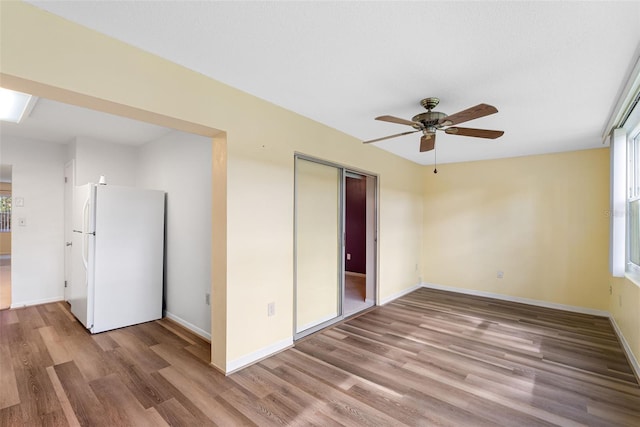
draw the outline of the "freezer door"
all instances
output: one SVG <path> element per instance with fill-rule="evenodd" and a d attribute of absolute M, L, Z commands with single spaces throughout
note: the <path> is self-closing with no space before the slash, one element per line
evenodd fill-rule
<path fill-rule="evenodd" d="M 93 236 L 88 232 L 93 223 L 93 208 L 95 204 L 95 186 L 89 184 L 82 186 L 75 187 L 73 197 L 73 214 L 72 252 L 71 269 L 72 278 L 69 293 L 69 302 L 71 306 L 71 311 L 74 315 L 85 327 L 90 328 L 93 322 L 93 315 L 91 295 L 92 275 Z"/>
<path fill-rule="evenodd" d="M 91 201 L 90 198 L 91 193 L 94 191 L 95 187 L 92 183 L 87 185 L 77 186 L 74 188 L 73 197 L 72 228 L 74 232 L 86 232 L 88 227 L 89 205 Z"/>
<path fill-rule="evenodd" d="M 95 333 L 162 318 L 164 234 L 164 192 L 126 187 L 110 186 L 97 186 L 95 236 L 95 276 L 94 327 L 90 330 Z"/>

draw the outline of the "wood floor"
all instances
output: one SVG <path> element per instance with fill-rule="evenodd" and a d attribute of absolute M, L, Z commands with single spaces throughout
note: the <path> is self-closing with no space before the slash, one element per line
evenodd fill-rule
<path fill-rule="evenodd" d="M 345 289 L 343 310 L 345 315 L 348 316 L 368 308 L 374 304 L 370 301 L 366 301 L 366 277 L 348 274 L 345 274 L 344 281 Z"/>
<path fill-rule="evenodd" d="M 10 255 L 0 255 L 0 310 L 3 309 L 9 308 L 11 303 L 11 259 Z"/>
<path fill-rule="evenodd" d="M 90 336 L 70 315 L 63 302 L 0 312 L 0 426 L 67 425 L 108 426 L 212 425 L 423 426 L 440 425 L 463 426 L 534 426 L 541 425 L 640 426 L 640 389 L 607 319 L 423 289 L 298 342 L 294 347 L 226 378 L 210 367 L 208 343 L 164 320 Z"/>

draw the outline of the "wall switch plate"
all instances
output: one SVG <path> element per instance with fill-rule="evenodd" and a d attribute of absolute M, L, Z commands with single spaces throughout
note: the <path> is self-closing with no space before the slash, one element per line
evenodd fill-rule
<path fill-rule="evenodd" d="M 346 260 L 351 260 L 351 255 L 352 254 L 348 253 L 346 255 Z"/>
<path fill-rule="evenodd" d="M 498 279 L 502 279 L 504 276 L 504 272 L 502 271 L 497 271 L 497 277 Z"/>
<path fill-rule="evenodd" d="M 22 197 L 16 197 L 14 200 L 14 206 L 17 207 L 24 207 L 24 198 Z"/>
<path fill-rule="evenodd" d="M 272 303 L 268 303 L 267 309 L 267 313 L 268 317 L 274 316 L 275 314 L 275 302 L 270 302 Z"/>
<path fill-rule="evenodd" d="M 206 305 L 210 305 L 210 293 L 206 293 L 205 296 L 205 301 Z"/>

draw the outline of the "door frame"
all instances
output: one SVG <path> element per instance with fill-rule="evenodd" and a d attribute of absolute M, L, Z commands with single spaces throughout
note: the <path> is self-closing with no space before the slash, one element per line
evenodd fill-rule
<path fill-rule="evenodd" d="M 349 197 L 346 178 L 355 178 L 364 180 L 366 184 L 365 199 L 365 236 L 364 247 L 362 248 L 365 258 L 365 307 L 358 308 L 354 311 L 344 313 L 344 318 L 348 318 L 372 307 L 376 305 L 378 299 L 376 276 L 377 278 L 377 231 L 378 227 L 377 218 L 377 188 L 378 176 L 361 172 L 357 172 L 352 168 L 344 170 L 345 184 L 344 188 L 345 214 L 345 247 L 345 253 L 343 258 L 345 267 L 343 272 L 343 276 L 345 281 L 344 288 L 344 300 L 346 300 L 347 285 L 346 278 L 349 272 L 346 271 L 347 255 L 347 248 L 346 246 L 348 234 L 346 227 L 346 223 L 349 219 L 347 212 L 347 198 Z"/>
<path fill-rule="evenodd" d="M 373 191 L 374 225 L 372 229 L 374 246 L 371 270 L 374 274 L 373 283 L 374 306 L 378 305 L 379 299 L 378 279 L 379 253 L 378 237 L 379 223 L 379 176 L 374 173 L 361 169 L 307 155 L 299 152 L 294 152 L 294 193 L 293 268 L 293 337 L 294 341 L 298 340 L 359 313 L 355 312 L 345 316 L 344 312 L 345 290 L 344 278 L 345 274 L 345 251 L 346 237 L 345 232 L 346 210 L 345 196 L 346 176 L 349 172 L 370 178 L 374 185 Z M 341 176 L 339 200 L 340 222 L 339 230 L 340 236 L 336 236 L 340 239 L 338 281 L 340 288 L 339 292 L 340 298 L 338 316 L 307 329 L 297 332 L 297 234 L 298 213 L 297 208 L 297 193 L 298 189 L 297 170 L 297 159 L 313 162 L 324 165 L 337 168 Z M 369 269 L 369 262 L 367 258 L 367 272 Z"/>

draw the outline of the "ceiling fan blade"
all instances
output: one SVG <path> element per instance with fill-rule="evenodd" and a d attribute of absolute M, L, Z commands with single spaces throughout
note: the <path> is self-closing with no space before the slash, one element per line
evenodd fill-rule
<path fill-rule="evenodd" d="M 503 135 L 504 131 L 467 128 L 457 127 L 451 127 L 446 129 L 445 128 L 445 133 L 455 135 L 475 137 L 491 139 L 495 139 Z"/>
<path fill-rule="evenodd" d="M 375 120 L 390 122 L 394 123 L 407 125 L 412 126 L 416 125 L 417 123 L 407 120 L 401 118 L 393 117 L 395 116 L 383 115 L 385 116 L 380 116 L 375 118 Z"/>
<path fill-rule="evenodd" d="M 482 117 L 493 114 L 499 111 L 493 106 L 486 104 L 478 104 L 478 105 L 440 119 L 439 123 L 445 126 L 449 126 L 461 123 Z"/>
<path fill-rule="evenodd" d="M 384 137 L 366 141 L 362 142 L 366 144 L 380 141 L 397 137 L 414 133 L 421 131 L 419 130 L 413 130 L 415 131 L 410 131 L 392 135 Z"/>
<path fill-rule="evenodd" d="M 420 142 L 420 152 L 425 152 L 433 150 L 435 146 L 435 143 L 436 135 L 431 133 L 422 136 Z"/>

